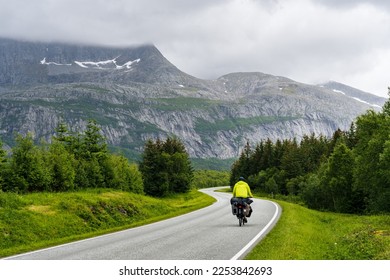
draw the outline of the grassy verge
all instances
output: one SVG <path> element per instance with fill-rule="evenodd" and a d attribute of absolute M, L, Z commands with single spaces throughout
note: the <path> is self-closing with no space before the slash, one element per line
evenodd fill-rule
<path fill-rule="evenodd" d="M 60 193 L 40 193 L 21 195 L 0 192 L 0 257 L 2 257 L 107 233 L 146 224 L 189 212 L 211 204 L 215 200 L 197 191 L 187 194 L 161 199 L 157 199 L 114 190 L 101 189 L 78 192 Z M 299 205 L 282 201 L 276 201 L 283 207 L 283 213 L 278 223 L 263 241 L 259 243 L 246 259 L 298 260 L 357 259 L 369 260 L 374 259 L 390 259 L 390 215 L 376 216 L 364 216 L 327 213 L 311 210 Z"/>
<path fill-rule="evenodd" d="M 9 193 L 0 193 L 0 257 L 6 256 L 64 243 L 154 222 L 189 212 L 206 206 L 212 203 L 214 199 L 202 193 L 196 191 L 163 199 L 158 199 L 125 192 L 103 189 L 64 193 L 37 193 L 25 195 L 20 195 Z"/>
<path fill-rule="evenodd" d="M 247 259 L 294 260 L 336 260 L 340 259 L 349 260 L 357 260 L 390 259 L 390 215 L 374 216 L 364 216 L 330 213 L 311 210 L 299 205 L 282 201 L 276 201 L 282 206 L 283 210 L 282 216 L 273 230 L 254 249 L 247 257 Z"/>

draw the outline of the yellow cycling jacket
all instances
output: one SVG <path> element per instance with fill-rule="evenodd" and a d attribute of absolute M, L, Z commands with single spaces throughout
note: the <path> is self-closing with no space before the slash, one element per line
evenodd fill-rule
<path fill-rule="evenodd" d="M 234 186 L 233 191 L 233 197 L 239 197 L 244 198 L 253 197 L 249 186 L 246 182 L 242 181 L 238 181 Z"/>

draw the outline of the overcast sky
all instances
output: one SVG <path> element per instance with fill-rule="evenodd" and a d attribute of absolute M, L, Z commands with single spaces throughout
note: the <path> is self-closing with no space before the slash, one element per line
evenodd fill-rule
<path fill-rule="evenodd" d="M 387 98 L 387 88 L 390 84 L 390 1 L 386 0 L 211 0 L 30 0 L 0 0 L 0 37 L 6 37 L 50 41 L 58 41 L 121 46 L 130 46 L 134 44 L 152 43 L 174 64 L 180 69 L 194 76 L 201 78 L 213 79 L 228 73 L 243 71 L 256 71 L 287 77 L 300 82 L 314 84 L 334 80 Z"/>

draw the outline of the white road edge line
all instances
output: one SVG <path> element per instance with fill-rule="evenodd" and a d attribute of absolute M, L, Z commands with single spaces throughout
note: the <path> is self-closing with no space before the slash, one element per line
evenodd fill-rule
<path fill-rule="evenodd" d="M 59 249 L 59 248 L 80 243 L 87 242 L 95 239 L 99 239 L 115 235 L 119 235 L 125 231 L 131 231 L 136 230 L 140 228 L 142 228 L 154 226 L 157 224 L 163 223 L 168 221 L 169 220 L 181 219 L 183 217 L 190 215 L 199 211 L 204 211 L 208 208 L 213 206 L 213 205 L 221 200 L 217 197 L 212 197 L 216 199 L 216 201 L 210 205 L 184 214 L 159 221 L 152 223 L 134 227 L 133 228 L 125 229 L 118 231 L 104 234 L 79 240 L 66 243 L 45 248 L 35 250 L 10 256 L 4 258 L 0 258 L 0 260 L 10 260 L 14 258 L 26 256 L 47 251 L 54 249 Z M 201 191 L 203 190 L 198 190 Z"/>
<path fill-rule="evenodd" d="M 271 201 L 268 202 L 271 202 L 276 208 L 276 210 L 274 215 L 267 225 L 254 237 L 251 241 L 234 256 L 230 259 L 233 260 L 237 260 L 260 238 L 262 237 L 262 236 L 268 229 L 273 223 L 278 216 L 279 214 L 279 208 L 277 204 Z"/>

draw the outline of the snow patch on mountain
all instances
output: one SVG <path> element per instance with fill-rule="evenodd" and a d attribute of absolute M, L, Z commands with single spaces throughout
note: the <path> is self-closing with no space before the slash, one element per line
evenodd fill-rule
<path fill-rule="evenodd" d="M 344 95 L 346 95 L 346 93 L 340 90 L 333 89 L 333 92 L 340 93 Z M 322 87 L 323 87 L 323 86 L 322 85 Z"/>
<path fill-rule="evenodd" d="M 115 64 L 117 69 L 130 69 L 133 64 L 135 63 L 139 63 L 141 60 L 142 59 L 137 59 L 133 61 L 129 61 L 122 65 L 117 65 L 116 61 L 114 61 Z"/>
<path fill-rule="evenodd" d="M 44 57 L 42 61 L 41 59 L 40 63 L 43 65 L 50 65 L 65 66 L 71 66 L 71 64 L 62 64 L 54 62 L 48 62 L 46 61 L 46 57 Z"/>
<path fill-rule="evenodd" d="M 376 104 L 372 104 L 359 98 L 355 97 L 350 97 L 354 99 L 355 99 L 355 100 L 368 105 L 374 107 L 378 108 L 382 108 L 382 106 Z M 333 89 L 333 92 L 339 93 L 344 95 L 349 96 L 346 93 L 340 90 Z"/>
<path fill-rule="evenodd" d="M 74 61 L 74 63 L 80 67 L 88 69 L 121 69 L 131 69 L 133 64 L 138 63 L 142 60 L 138 59 L 124 63 L 123 65 L 119 65 L 116 60 L 119 57 L 116 57 L 116 58 L 108 60 L 95 62 L 91 61 Z M 72 66 L 72 64 L 62 64 L 54 62 L 50 62 L 46 61 L 46 57 L 39 62 L 43 65 L 47 65 L 66 66 Z"/>

